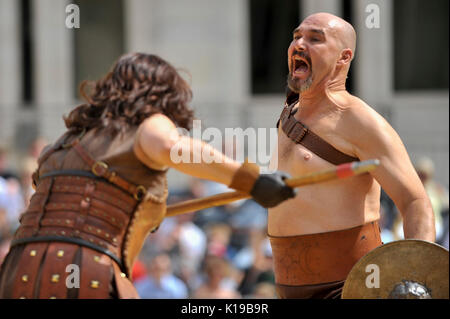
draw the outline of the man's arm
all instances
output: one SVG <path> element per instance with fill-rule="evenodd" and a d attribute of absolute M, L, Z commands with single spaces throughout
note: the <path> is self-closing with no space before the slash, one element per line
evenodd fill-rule
<path fill-rule="evenodd" d="M 401 213 L 403 220 L 404 237 L 407 239 L 419 239 L 426 240 L 431 242 L 435 242 L 435 225 L 434 216 L 429 198 L 412 164 L 405 147 L 399 136 L 386 120 L 373 110 L 364 109 L 366 110 L 357 116 L 358 138 L 354 140 L 355 150 L 360 160 L 364 160 L 375 158 L 380 159 L 380 165 L 376 170 L 371 173 L 381 186 L 392 199 Z"/>

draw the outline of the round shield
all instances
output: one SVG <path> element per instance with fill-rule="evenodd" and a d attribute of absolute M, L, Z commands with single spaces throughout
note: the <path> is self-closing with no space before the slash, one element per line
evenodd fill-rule
<path fill-rule="evenodd" d="M 379 246 L 360 259 L 351 270 L 345 282 L 342 293 L 342 299 L 449 299 L 449 251 L 441 246 L 424 240 L 400 240 Z"/>

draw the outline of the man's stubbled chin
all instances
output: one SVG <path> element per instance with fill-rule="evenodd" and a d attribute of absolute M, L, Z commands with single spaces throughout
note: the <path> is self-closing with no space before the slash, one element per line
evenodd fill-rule
<path fill-rule="evenodd" d="M 287 82 L 289 89 L 298 94 L 302 93 L 309 89 L 313 81 L 312 73 L 304 80 L 294 77 L 289 72 Z"/>
<path fill-rule="evenodd" d="M 288 86 L 292 91 L 297 93 L 301 93 L 308 89 L 312 83 L 312 72 L 311 59 L 304 52 L 300 52 L 294 51 L 291 58 L 290 63 L 290 72 L 288 75 Z"/>

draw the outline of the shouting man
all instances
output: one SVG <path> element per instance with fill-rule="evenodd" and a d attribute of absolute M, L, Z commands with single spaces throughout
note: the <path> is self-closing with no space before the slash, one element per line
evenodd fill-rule
<path fill-rule="evenodd" d="M 435 241 L 434 217 L 429 200 L 410 160 L 402 141 L 387 121 L 363 101 L 347 92 L 345 85 L 347 76 L 356 48 L 356 32 L 350 24 L 338 17 L 325 13 L 317 13 L 306 18 L 293 32 L 293 38 L 288 50 L 288 94 L 285 106 L 278 123 L 279 130 L 277 159 L 279 169 L 296 176 L 333 167 L 339 164 L 360 160 L 379 159 L 381 164 L 373 173 L 300 188 L 294 200 L 287 201 L 269 210 L 268 231 L 273 251 L 275 276 L 279 298 L 339 298 L 345 280 L 353 265 L 369 251 L 381 244 L 379 225 L 380 185 L 394 201 L 402 214 L 405 238 Z"/>

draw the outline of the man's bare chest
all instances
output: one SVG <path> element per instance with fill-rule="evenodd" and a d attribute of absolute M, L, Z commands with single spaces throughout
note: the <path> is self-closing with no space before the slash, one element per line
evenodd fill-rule
<path fill-rule="evenodd" d="M 333 167 L 334 165 L 323 159 L 301 144 L 297 144 L 288 137 L 283 132 L 279 132 L 278 141 L 278 165 L 279 169 L 289 172 L 291 174 L 300 175 Z"/>

